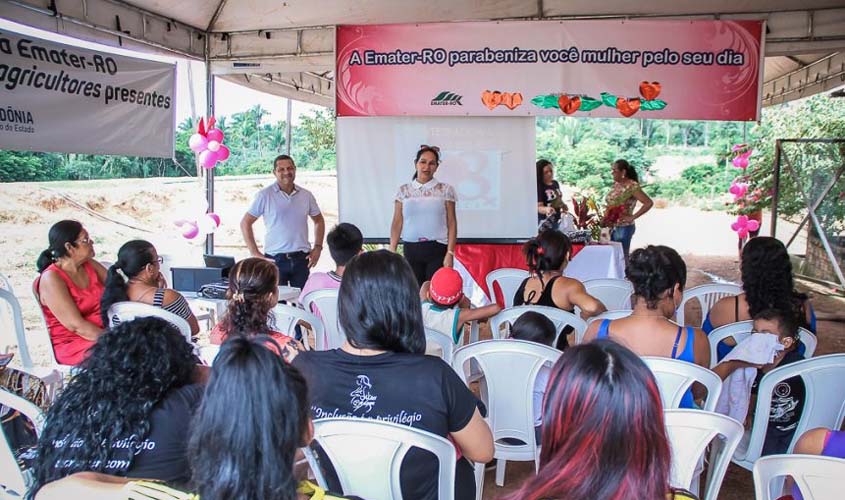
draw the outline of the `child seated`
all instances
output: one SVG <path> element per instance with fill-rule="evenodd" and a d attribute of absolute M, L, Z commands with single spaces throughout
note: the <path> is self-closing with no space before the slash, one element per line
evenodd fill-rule
<path fill-rule="evenodd" d="M 463 282 L 459 273 L 451 268 L 443 267 L 435 272 L 431 280 L 424 283 L 420 290 L 424 326 L 450 336 L 455 344 L 459 342 L 464 324 L 474 321 L 485 321 L 502 310 L 498 303 L 472 309 L 470 302 L 463 294 Z"/>
<path fill-rule="evenodd" d="M 511 327 L 510 338 L 519 340 L 535 342 L 552 348 L 555 338 L 556 330 L 552 321 L 542 314 L 534 311 L 528 311 L 519 316 Z M 535 433 L 538 444 L 540 441 L 542 418 L 542 404 L 552 367 L 542 366 L 536 378 L 533 390 L 533 406 Z M 563 335 L 564 341 L 564 349 L 569 346 Z"/>
<path fill-rule="evenodd" d="M 712 369 L 724 380 L 737 370 L 750 367 L 757 369 L 757 374 L 750 390 L 750 408 L 754 408 L 759 383 L 765 374 L 777 367 L 803 360 L 804 358 L 799 352 L 799 336 L 798 319 L 795 314 L 769 308 L 757 314 L 754 318 L 753 328 L 755 333 L 765 333 L 777 335 L 779 342 L 784 348 L 777 352 L 772 363 L 760 365 L 736 359 L 726 360 Z M 768 426 L 761 455 L 786 453 L 801 416 L 805 399 L 805 386 L 801 376 L 796 376 L 778 383 L 773 390 Z M 722 391 L 736 389 L 735 385 L 727 384 Z M 753 411 L 746 420 L 746 426 L 753 421 Z"/>

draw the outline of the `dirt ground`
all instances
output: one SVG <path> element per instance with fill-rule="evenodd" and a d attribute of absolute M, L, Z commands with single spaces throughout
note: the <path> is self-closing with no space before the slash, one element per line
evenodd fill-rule
<path fill-rule="evenodd" d="M 175 179 L 142 179 L 74 182 L 0 184 L 0 255 L 4 256 L 0 271 L 9 278 L 22 306 L 27 331 L 42 328 L 39 312 L 29 290 L 36 273 L 35 264 L 38 255 L 47 245 L 47 232 L 54 222 L 67 218 L 80 219 L 93 237 L 98 260 L 114 261 L 118 246 L 131 239 L 142 238 L 151 241 L 166 259 L 165 266 L 201 265 L 202 247 L 199 242 L 188 242 L 181 237 L 172 221 L 190 217 L 200 204 L 196 199 L 203 194 L 197 182 Z M 672 246 L 681 253 L 689 268 L 688 287 L 719 280 L 739 282 L 735 235 L 728 227 L 734 218 L 724 213 L 672 206 L 654 210 L 639 220 L 633 247 L 656 243 Z M 241 239 L 238 223 L 257 190 L 271 182 L 272 178 L 268 175 L 217 179 L 215 201 L 222 223 L 215 235 L 216 253 L 243 258 L 247 253 Z M 299 172 L 297 181 L 315 194 L 330 227 L 337 222 L 337 186 L 335 173 Z M 719 500 L 743 500 L 753 498 L 751 473 L 733 465 L 729 468 Z M 505 488 L 495 487 L 492 471 L 487 474 L 484 499 L 495 498 L 515 488 L 534 469 L 531 463 L 508 463 Z M 845 323 L 820 320 L 818 354 L 845 352 Z M 799 287 L 811 294 L 814 306 L 820 314 L 843 313 L 845 301 L 824 287 L 799 281 Z M 37 363 L 44 363 L 47 345 L 36 344 L 29 347 Z M 16 344 L 9 331 L 0 333 L 0 348 Z M 329 269 L 332 265 L 328 251 L 324 252 L 317 269 Z M 255 232 L 261 245 L 264 230 L 259 219 Z M 785 235 L 792 225 L 780 224 L 779 236 Z M 793 249 L 800 252 L 804 243 L 799 237 Z M 688 311 L 691 322 L 701 317 L 694 311 Z M 767 234 L 768 222 L 764 220 L 763 234 Z"/>

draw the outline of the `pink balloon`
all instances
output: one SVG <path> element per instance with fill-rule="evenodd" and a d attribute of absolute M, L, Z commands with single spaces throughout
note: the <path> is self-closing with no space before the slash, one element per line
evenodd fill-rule
<path fill-rule="evenodd" d="M 229 158 L 230 154 L 230 149 L 226 146 L 221 144 L 217 152 L 218 156 L 218 161 L 225 161 Z"/>
<path fill-rule="evenodd" d="M 198 225 L 192 222 L 188 222 L 185 224 L 183 224 L 181 228 L 182 232 L 182 236 L 186 239 L 194 239 L 199 233 Z"/>
<path fill-rule="evenodd" d="M 217 227 L 219 227 L 221 223 L 221 221 L 220 217 L 216 213 L 210 212 L 206 215 L 214 221 Z"/>
<path fill-rule="evenodd" d="M 191 150 L 197 153 L 204 151 L 207 147 L 208 143 L 208 139 L 200 134 L 196 133 L 191 136 L 188 144 Z"/>
<path fill-rule="evenodd" d="M 218 156 L 216 152 L 208 150 L 204 150 L 199 155 L 199 159 L 200 165 L 204 168 L 209 169 L 214 168 L 218 160 Z"/>
<path fill-rule="evenodd" d="M 220 129 L 216 128 L 211 128 L 213 129 L 208 130 L 206 135 L 209 141 L 223 142 L 224 138 L 224 133 Z"/>
<path fill-rule="evenodd" d="M 734 202 L 742 198 L 746 195 L 749 186 L 748 183 L 734 181 L 730 187 L 729 191 L 734 197 Z"/>
<path fill-rule="evenodd" d="M 207 145 L 207 149 L 214 152 L 217 152 L 221 146 L 220 142 L 219 142 L 215 140 L 209 140 L 208 144 Z"/>

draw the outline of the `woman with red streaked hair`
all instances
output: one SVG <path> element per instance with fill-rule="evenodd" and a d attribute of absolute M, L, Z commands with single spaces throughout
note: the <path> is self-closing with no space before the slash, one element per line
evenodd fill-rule
<path fill-rule="evenodd" d="M 696 498 L 686 491 L 673 489 L 669 485 L 671 459 L 660 396 L 654 377 L 641 359 L 627 348 L 610 340 L 598 340 L 591 343 L 579 345 L 566 350 L 552 369 L 543 405 L 542 444 L 539 473 L 506 499 L 511 500 L 668 500 L 688 500 Z"/>

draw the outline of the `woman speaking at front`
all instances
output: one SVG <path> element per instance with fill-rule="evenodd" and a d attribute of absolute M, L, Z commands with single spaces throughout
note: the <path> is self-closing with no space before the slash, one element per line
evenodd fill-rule
<path fill-rule="evenodd" d="M 457 234 L 456 206 L 456 194 L 453 187 L 434 178 L 435 173 L 440 162 L 440 153 L 438 147 L 422 145 L 416 154 L 415 162 L 416 172 L 411 182 L 401 186 L 396 196 L 393 220 L 391 225 L 390 250 L 395 252 L 399 243 L 400 235 L 404 246 L 404 255 L 411 267 L 419 284 L 429 280 L 437 269 L 443 266 L 452 268 Z"/>

